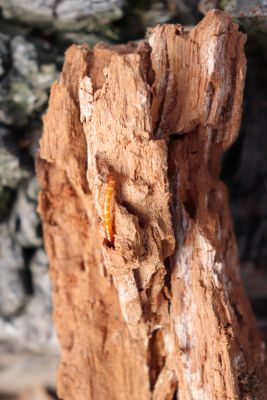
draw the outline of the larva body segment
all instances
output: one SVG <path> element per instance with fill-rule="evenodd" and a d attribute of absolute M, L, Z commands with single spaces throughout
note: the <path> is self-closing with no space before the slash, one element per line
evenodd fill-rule
<path fill-rule="evenodd" d="M 105 192 L 104 203 L 104 224 L 106 236 L 107 239 L 110 244 L 113 244 L 114 240 L 114 218 L 112 206 L 113 206 L 113 200 L 115 192 L 115 187 L 116 183 L 115 179 L 112 175 L 108 175 L 107 180 Z"/>

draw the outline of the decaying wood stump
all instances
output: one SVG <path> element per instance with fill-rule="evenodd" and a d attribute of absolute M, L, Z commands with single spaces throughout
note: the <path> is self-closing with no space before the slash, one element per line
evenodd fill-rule
<path fill-rule="evenodd" d="M 48 112 L 44 119 L 44 129 L 37 169 L 42 189 L 39 202 L 54 294 L 54 316 L 62 351 L 62 357 L 58 375 L 58 393 L 62 399 L 131 399 L 179 399 L 183 400 L 266 399 L 264 386 L 265 372 L 264 346 L 255 328 L 255 322 L 240 280 L 236 245 L 228 205 L 227 190 L 219 178 L 221 154 L 235 140 L 239 129 L 246 62 L 243 49 L 245 38 L 228 16 L 218 11 L 210 11 L 198 26 L 186 34 L 180 25 L 163 25 L 152 29 L 146 41 L 111 47 L 100 44 L 94 48 L 71 46 L 67 52 L 62 75 L 52 88 Z M 105 186 L 108 174 L 116 179 L 114 214 L 115 238 L 113 247 L 106 242 L 103 226 L 103 211 Z"/>

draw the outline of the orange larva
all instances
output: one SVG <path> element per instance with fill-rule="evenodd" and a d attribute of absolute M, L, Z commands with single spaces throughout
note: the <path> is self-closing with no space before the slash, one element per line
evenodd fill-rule
<path fill-rule="evenodd" d="M 115 178 L 111 175 L 110 174 L 107 178 L 107 182 L 105 191 L 104 204 L 104 224 L 106 236 L 107 239 L 110 244 L 113 244 L 114 240 L 114 219 L 112 206 L 115 190 L 115 183 L 116 185 Z"/>

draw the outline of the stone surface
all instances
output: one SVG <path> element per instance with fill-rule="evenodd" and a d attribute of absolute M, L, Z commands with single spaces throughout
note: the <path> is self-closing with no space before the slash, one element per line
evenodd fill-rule
<path fill-rule="evenodd" d="M 41 349 L 44 350 L 50 347 L 57 348 L 52 321 L 51 314 L 52 308 L 50 294 L 51 289 L 47 272 L 48 266 L 46 255 L 42 249 L 36 251 L 31 261 L 29 266 L 32 278 L 33 293 L 26 296 L 23 288 L 21 279 L 19 279 L 18 272 L 22 272 L 23 266 L 23 262 L 22 253 L 19 258 L 12 248 L 13 252 L 8 254 L 5 258 L 7 260 L 6 264 L 10 274 L 17 271 L 17 284 L 11 293 L 11 286 L 6 278 L 0 281 L 6 284 L 6 288 L 11 298 L 12 292 L 14 297 L 13 303 L 19 303 L 19 307 L 24 309 L 18 311 L 18 305 L 14 312 L 12 309 L 8 314 L 3 308 L 5 303 L 1 300 L 1 316 L 10 318 L 0 320 L 1 326 L 0 334 L 1 342 L 1 348 L 4 349 L 7 344 L 13 348 L 13 351 L 31 351 L 35 352 Z M 8 301 L 6 293 L 2 290 L 4 300 L 5 298 L 10 310 L 13 302 Z M 13 262 L 8 264 L 8 257 L 12 256 Z M 6 256 L 2 253 L 2 259 Z M 17 247 L 17 252 L 21 248 Z M 12 336 L 10 338 L 10 332 L 12 332 Z M 5 270 L 2 266 L 1 271 Z M 19 260 L 21 264 L 18 265 Z"/>
<path fill-rule="evenodd" d="M 60 1 L 52 0 L 27 0 L 22 2 L 19 0 L 0 0 L 0 7 L 2 7 L 4 19 L 14 19 L 28 24 L 37 26 L 41 24 L 45 26 L 53 26 L 59 29 L 63 29 L 68 30 L 72 28 L 77 29 L 85 28 L 86 29 L 93 30 L 97 24 L 96 19 L 103 19 L 103 23 L 108 22 L 121 16 L 121 8 L 124 4 L 123 0 L 110 0 L 106 1 L 100 0 L 95 1 L 73 0 L 64 0 Z"/>
<path fill-rule="evenodd" d="M 222 1 L 221 3 L 225 10 L 235 17 L 242 20 L 242 19 L 249 18 L 253 19 L 256 24 L 258 29 L 267 30 L 267 4 L 265 0 L 230 0 L 226 1 Z"/>
<path fill-rule="evenodd" d="M 21 181 L 29 176 L 29 172 L 25 168 L 21 168 L 18 157 L 12 153 L 2 146 L 0 144 L 0 192 L 6 187 L 10 188 L 15 189 Z"/>
<path fill-rule="evenodd" d="M 37 198 L 39 190 L 39 186 L 36 177 L 33 177 L 22 184 L 19 188 L 17 193 L 17 197 L 14 204 L 9 221 L 10 231 L 13 237 L 19 245 L 26 248 L 29 247 L 37 247 L 42 245 L 42 240 L 41 231 L 40 220 L 36 212 L 37 202 Z"/>
<path fill-rule="evenodd" d="M 5 246 L 5 253 L 0 253 L 1 294 L 0 321 L 0 351 L 1 355 L 0 368 L 0 393 L 20 393 L 32 387 L 48 386 L 54 389 L 56 369 L 59 361 L 59 351 L 51 315 L 52 307 L 50 294 L 51 290 L 48 274 L 48 261 L 43 249 L 38 249 L 33 256 L 29 266 L 32 278 L 33 293 L 26 295 L 19 272 L 23 273 L 24 261 L 21 253 L 17 255 L 11 237 L 4 241 L 3 229 L 8 230 L 6 225 L 1 230 L 1 245 Z M 17 244 L 16 251 L 21 250 Z M 12 242 L 12 250 L 8 244 Z M 3 275 L 8 273 L 8 277 Z M 21 264 L 17 265 L 20 260 Z"/>
<path fill-rule="evenodd" d="M 7 124 L 22 125 L 26 123 L 30 115 L 35 111 L 40 111 L 46 102 L 48 89 L 56 76 L 55 68 L 53 64 L 38 64 L 37 55 L 37 48 L 33 43 L 29 42 L 23 37 L 19 35 L 15 35 L 14 37 L 6 36 L 6 43 L 10 40 L 10 54 L 9 54 L 11 66 L 3 79 L 0 92 L 0 101 L 1 107 L 0 122 Z"/>
<path fill-rule="evenodd" d="M 24 261 L 21 248 L 14 240 L 11 235 L 7 224 L 3 223 L 0 226 L 0 235 L 1 239 L 0 244 L 0 284 L 1 288 L 0 293 L 0 317 L 5 318 L 11 317 L 20 311 L 24 305 L 26 300 L 23 285 L 20 274 L 24 267 Z"/>
<path fill-rule="evenodd" d="M 47 387 L 54 388 L 55 382 L 55 375 L 58 362 L 58 356 L 54 353 L 49 353 L 46 349 L 44 352 L 40 351 L 35 353 L 26 351 L 22 352 L 16 352 L 12 353 L 11 349 L 6 353 L 1 349 L 1 356 L 0 365 L 1 369 L 0 378 L 0 390 L 3 399 L 9 399 L 8 395 L 16 395 L 16 400 L 20 394 L 33 392 L 37 391 L 36 388 Z M 43 400 L 42 396 L 41 398 L 35 400 Z"/>

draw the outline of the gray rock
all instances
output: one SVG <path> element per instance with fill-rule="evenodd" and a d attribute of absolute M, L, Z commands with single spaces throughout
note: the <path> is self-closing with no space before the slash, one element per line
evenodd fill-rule
<path fill-rule="evenodd" d="M 173 11 L 169 8 L 167 8 L 165 4 L 161 1 L 157 1 L 153 3 L 152 2 L 150 9 L 143 13 L 143 20 L 144 26 L 146 26 L 150 27 L 155 25 L 159 23 L 166 23 L 173 15 Z M 184 4 L 182 4 L 182 9 L 184 9 Z M 180 7 L 180 5 L 176 5 L 176 7 Z"/>
<path fill-rule="evenodd" d="M 30 115 L 35 111 L 41 111 L 43 106 L 46 104 L 48 97 L 48 90 L 57 76 L 56 68 L 54 64 L 39 63 L 37 55 L 38 50 L 35 44 L 31 43 L 21 36 L 18 35 L 9 37 L 10 43 L 10 65 L 6 70 L 0 90 L 0 121 L 8 125 L 12 124 L 21 126 L 26 123 Z M 4 62 L 2 56 L 2 67 Z M 1 61 L 1 53 L 0 58 Z"/>
<path fill-rule="evenodd" d="M 11 153 L 6 147 L 6 141 L 10 136 L 10 131 L 0 125 L 0 220 L 4 220 L 9 214 L 10 208 L 12 204 L 12 191 L 19 185 L 21 181 L 29 176 L 30 172 L 21 166 L 17 155 Z"/>
<path fill-rule="evenodd" d="M 203 14 L 205 14 L 210 10 L 217 8 L 219 8 L 220 2 L 220 0 L 200 0 L 198 4 L 198 10 Z"/>
<path fill-rule="evenodd" d="M 12 348 L 15 351 L 22 351 L 41 352 L 48 351 L 56 354 L 58 351 L 58 345 L 53 325 L 52 318 L 51 287 L 48 275 L 48 264 L 46 255 L 42 249 L 38 249 L 34 255 L 30 263 L 30 270 L 32 274 L 33 291 L 33 295 L 28 297 L 27 302 L 24 307 L 22 312 L 15 315 L 7 320 L 0 319 L 0 350 L 7 351 L 8 348 Z"/>
<path fill-rule="evenodd" d="M 6 400 L 16 399 L 39 400 L 47 400 L 51 398 L 46 396 L 32 397 L 31 387 L 34 392 L 37 387 L 48 387 L 51 389 L 55 389 L 56 372 L 59 362 L 59 354 L 45 350 L 33 353 L 28 351 L 18 352 L 1 352 L 0 367 L 0 387 L 1 399 Z M 25 392 L 27 389 L 27 397 Z M 21 396 L 23 392 L 24 396 Z M 15 397 L 12 395 L 18 395 Z"/>
<path fill-rule="evenodd" d="M 10 131 L 6 128 L 5 127 L 0 125 L 0 146 L 3 147 L 4 147 L 5 141 L 6 138 L 7 140 L 7 137 L 10 133 Z"/>
<path fill-rule="evenodd" d="M 15 243 L 10 234 L 7 224 L 0 224 L 0 231 L 1 240 L 0 245 L 0 350 L 1 354 L 0 369 L 0 391 L 7 393 L 19 392 L 32 385 L 34 379 L 34 384 L 55 386 L 55 373 L 59 358 L 59 348 L 54 329 L 51 314 L 52 309 L 51 298 L 51 287 L 48 275 L 48 261 L 43 249 L 38 249 L 35 253 L 30 262 L 29 268 L 32 276 L 33 296 L 26 296 L 24 290 L 20 273 L 24 268 L 24 263 L 21 248 Z M 35 186 L 30 184 L 27 191 L 29 197 L 35 198 Z M 16 384 L 11 384 L 15 378 Z"/>
<path fill-rule="evenodd" d="M 13 67 L 16 72 L 23 77 L 28 77 L 37 73 L 38 72 L 37 57 L 37 51 L 33 43 L 28 42 L 21 36 L 15 36 L 11 41 L 10 45 L 11 49 Z M 27 57 L 24 56 L 27 54 Z"/>
<path fill-rule="evenodd" d="M 41 226 L 39 217 L 36 211 L 37 205 L 37 200 L 39 188 L 38 182 L 36 177 L 32 177 L 20 186 L 18 191 L 16 200 L 12 210 L 9 222 L 10 231 L 13 237 L 20 246 L 25 247 L 38 247 L 42 245 L 42 239 L 41 235 L 40 226 Z"/>
<path fill-rule="evenodd" d="M 30 23 L 47 23 L 52 20 L 53 20 L 55 0 L 24 0 L 23 2 L 19 0 L 0 0 L 0 6 L 2 7 L 3 13 L 4 18 L 9 19 L 16 19 L 23 22 Z"/>
<path fill-rule="evenodd" d="M 228 1 L 222 0 L 221 3 L 225 10 L 233 15 L 238 18 L 241 17 L 241 18 L 248 17 L 246 18 L 262 17 L 266 19 L 267 17 L 267 4 L 266 0 L 226 0 Z"/>
<path fill-rule="evenodd" d="M 0 221 L 2 221 L 6 219 L 9 214 L 10 208 L 10 204 L 12 204 L 12 190 L 6 187 L 1 190 L 0 191 Z"/>
<path fill-rule="evenodd" d="M 235 19 L 243 28 L 250 36 L 254 36 L 254 40 L 258 41 L 264 49 L 266 57 L 267 59 L 267 40 L 266 36 L 267 30 L 267 4 L 266 0 L 231 0 L 225 1 L 225 0 L 221 2 L 224 10 L 235 18 Z"/>
<path fill-rule="evenodd" d="M 60 2 L 56 2 L 55 10 L 55 14 L 57 19 L 63 21 L 73 21 L 83 19 L 90 16 L 94 16 L 96 18 L 99 13 L 103 17 L 105 13 L 111 20 L 113 16 L 121 16 L 120 9 L 123 5 L 124 1 L 120 0 L 110 0 L 106 1 L 100 0 L 93 0 L 89 1 L 79 0 L 65 0 Z"/>
<path fill-rule="evenodd" d="M 124 0 L 90 0 L 86 1 L 82 0 L 61 0 L 60 2 L 56 0 L 24 0 L 23 2 L 20 0 L 0 0 L 0 6 L 2 6 L 3 12 L 3 17 L 7 19 L 14 19 L 31 25 L 40 26 L 44 26 L 48 25 L 54 28 L 68 30 L 75 28 L 75 30 L 88 28 L 93 30 L 100 21 L 102 25 L 114 19 L 120 18 L 122 14 L 121 9 L 124 4 Z"/>
<path fill-rule="evenodd" d="M 22 281 L 20 273 L 24 267 L 24 262 L 21 248 L 15 243 L 10 234 L 7 224 L 3 223 L 0 226 L 0 235 L 1 239 L 0 244 L 0 316 L 7 318 L 15 314 L 24 306 L 26 300 Z"/>
<path fill-rule="evenodd" d="M 5 70 L 5 65 L 8 61 L 8 47 L 7 49 L 8 41 L 8 35 L 4 34 L 5 33 L 0 32 L 0 77 L 4 74 Z"/>
<path fill-rule="evenodd" d="M 10 152 L 0 144 L 0 192 L 5 187 L 16 188 L 21 181 L 29 176 L 29 171 L 22 167 L 20 165 L 18 157 Z"/>
<path fill-rule="evenodd" d="M 0 270 L 7 268 L 10 270 L 15 271 L 21 270 L 24 266 L 24 262 L 23 260 L 21 248 L 16 244 L 12 238 L 8 225 L 5 222 L 0 225 L 0 234 L 1 238 L 0 245 Z"/>
<path fill-rule="evenodd" d="M 51 286 L 48 275 L 48 261 L 43 249 L 38 249 L 33 258 L 30 264 L 30 269 L 32 273 L 33 291 L 34 293 L 29 300 L 23 314 L 17 317 L 12 320 L 13 326 L 18 331 L 17 343 L 20 343 L 22 348 L 32 351 L 37 351 L 41 349 L 50 348 L 56 351 L 58 347 L 52 320 Z"/>
<path fill-rule="evenodd" d="M 48 259 L 46 254 L 43 248 L 39 248 L 35 253 L 30 263 L 30 269 L 32 274 L 32 278 L 34 290 L 35 293 L 39 292 L 43 294 L 46 298 L 46 303 L 47 305 L 46 310 L 47 308 L 50 314 L 51 310 L 51 285 L 50 280 L 48 274 Z"/>

